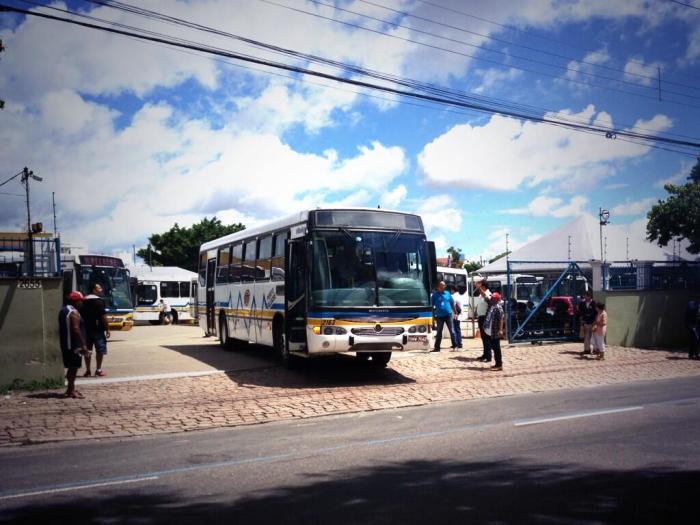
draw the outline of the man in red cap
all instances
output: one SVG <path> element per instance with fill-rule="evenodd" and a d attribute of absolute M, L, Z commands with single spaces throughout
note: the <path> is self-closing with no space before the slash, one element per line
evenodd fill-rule
<path fill-rule="evenodd" d="M 499 292 L 495 292 L 491 295 L 490 304 L 484 323 L 484 329 L 486 334 L 489 338 L 489 343 L 495 359 L 495 365 L 490 368 L 494 371 L 502 371 L 502 355 L 500 345 L 500 341 L 505 332 L 505 318 L 503 310 L 500 304 L 501 298 Z"/>
<path fill-rule="evenodd" d="M 59 323 L 60 343 L 64 367 L 68 369 L 66 376 L 68 385 L 65 396 L 69 398 L 83 398 L 82 394 L 75 389 L 75 380 L 82 363 L 82 356 L 89 353 L 86 342 L 85 324 L 77 309 L 81 304 L 84 298 L 80 292 L 74 291 L 68 294 L 68 303 L 60 310 L 58 318 Z"/>

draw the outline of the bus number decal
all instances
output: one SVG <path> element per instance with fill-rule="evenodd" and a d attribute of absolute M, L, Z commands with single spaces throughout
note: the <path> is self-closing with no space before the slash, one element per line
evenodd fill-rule
<path fill-rule="evenodd" d="M 330 326 L 335 325 L 336 321 L 335 319 L 322 319 L 321 321 L 321 325 L 324 326 Z"/>

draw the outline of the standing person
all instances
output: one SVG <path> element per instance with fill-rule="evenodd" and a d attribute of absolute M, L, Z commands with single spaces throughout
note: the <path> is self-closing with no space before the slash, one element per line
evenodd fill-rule
<path fill-rule="evenodd" d="M 463 311 L 463 300 L 462 295 L 453 284 L 451 287 L 452 296 L 456 312 L 453 318 L 453 323 L 454 337 L 457 349 L 463 349 L 462 341 L 461 322 L 461 318 Z"/>
<path fill-rule="evenodd" d="M 476 282 L 476 292 L 478 295 L 475 306 L 479 330 L 482 341 L 483 351 L 482 356 L 478 358 L 478 361 L 485 362 L 491 362 L 491 351 L 489 337 L 484 330 L 484 323 L 487 311 L 488 311 L 491 299 L 491 293 L 489 290 L 485 280 L 483 279 Z"/>
<path fill-rule="evenodd" d="M 451 344 L 451 348 L 454 349 L 456 345 L 453 329 L 453 317 L 456 313 L 453 296 L 446 290 L 446 285 L 444 281 L 440 281 L 432 295 L 431 300 L 437 325 L 437 329 L 433 352 L 439 352 L 442 338 L 443 328 L 446 325 L 450 334 Z"/>
<path fill-rule="evenodd" d="M 85 324 L 77 308 L 82 305 L 83 297 L 80 292 L 74 291 L 68 295 L 69 303 L 60 310 L 58 318 L 60 342 L 64 367 L 66 368 L 67 389 L 64 397 L 71 398 L 84 398 L 82 394 L 75 389 L 75 381 L 78 371 L 82 364 L 82 356 L 90 355 L 86 341 Z"/>
<path fill-rule="evenodd" d="M 502 298 L 498 292 L 494 292 L 491 297 L 491 304 L 484 319 L 484 329 L 489 338 L 489 343 L 495 359 L 495 365 L 491 367 L 492 371 L 503 371 L 502 355 L 500 343 L 505 334 L 505 316 L 500 302 Z"/>
<path fill-rule="evenodd" d="M 700 343 L 700 298 L 690 299 L 688 302 L 684 319 L 684 325 L 688 331 L 690 339 L 689 344 L 689 359 L 700 359 L 699 349 Z"/>
<path fill-rule="evenodd" d="M 82 314 L 85 321 L 87 337 L 87 347 L 91 352 L 94 346 L 96 354 L 96 365 L 95 376 L 102 377 L 107 376 L 102 369 L 102 365 L 104 357 L 107 353 L 107 340 L 111 335 L 106 315 L 105 304 L 102 298 L 103 290 L 101 284 L 96 283 L 92 286 L 91 293 L 84 298 L 82 309 Z M 91 356 L 86 354 L 85 359 L 86 370 L 84 377 L 91 377 Z"/>
<path fill-rule="evenodd" d="M 163 322 L 166 324 L 172 324 L 172 311 L 171 307 L 168 302 L 167 302 L 160 298 L 160 309 L 163 315 Z"/>
<path fill-rule="evenodd" d="M 605 303 L 600 302 L 595 303 L 597 314 L 593 330 L 593 343 L 594 351 L 597 355 L 597 359 L 601 360 L 605 359 L 605 338 L 607 330 L 607 314 L 605 310 Z"/>
<path fill-rule="evenodd" d="M 578 309 L 579 317 L 582 324 L 584 343 L 584 347 L 582 355 L 591 354 L 591 338 L 597 315 L 596 308 L 591 291 L 586 291 L 583 302 L 579 304 Z"/>

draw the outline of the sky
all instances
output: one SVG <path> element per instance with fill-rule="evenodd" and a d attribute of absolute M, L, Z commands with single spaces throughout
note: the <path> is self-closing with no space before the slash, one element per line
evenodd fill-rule
<path fill-rule="evenodd" d="M 241 222 L 249 227 L 317 206 L 376 206 L 421 214 L 440 257 L 450 245 L 461 249 L 468 260 L 488 259 L 508 248 L 516 249 L 586 212 L 597 217 L 600 207 L 610 210 L 610 221 L 643 238 L 648 209 L 665 196 L 664 183 L 683 183 L 700 151 L 662 143 L 640 143 L 494 113 L 419 101 L 343 83 L 24 15 L 0 12 L 0 96 L 6 103 L 0 114 L 0 183 L 27 166 L 44 180 L 31 183 L 32 219 L 53 230 L 52 197 L 55 193 L 58 229 L 64 241 L 98 253 L 122 255 L 130 261 L 133 247 L 146 247 L 148 235 L 216 216 L 226 223 Z M 5 0 L 0 3 L 74 19 L 83 15 L 155 32 L 236 53 L 357 80 L 370 81 L 359 74 L 310 61 L 306 54 L 381 73 L 386 80 L 372 82 L 395 87 L 386 76 L 419 82 L 528 114 L 700 143 L 700 0 L 500 0 L 496 2 L 440 0 L 265 0 L 131 1 L 136 5 L 218 30 L 218 35 L 84 1 L 42 4 Z M 16 179 L 0 188 L 0 232 L 26 229 L 24 189 Z M 281 55 L 231 35 L 298 52 Z"/>

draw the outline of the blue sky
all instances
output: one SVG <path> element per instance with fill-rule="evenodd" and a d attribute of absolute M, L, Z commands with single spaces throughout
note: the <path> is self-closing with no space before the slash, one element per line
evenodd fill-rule
<path fill-rule="evenodd" d="M 131 253 L 131 246 L 143 247 L 149 234 L 211 216 L 252 225 L 318 205 L 380 206 L 421 213 L 441 252 L 450 244 L 461 248 L 469 259 L 488 258 L 504 250 L 506 232 L 515 248 L 584 213 L 597 215 L 599 206 L 611 209 L 613 223 L 625 225 L 633 236 L 644 236 L 646 211 L 664 194 L 663 181 L 681 182 L 695 162 L 693 156 L 534 122 L 413 101 L 333 82 L 191 53 L 60 23 L 0 13 L 0 35 L 7 49 L 0 57 L 0 96 L 7 103 L 0 116 L 0 163 L 7 178 L 26 165 L 45 178 L 32 187 L 32 218 L 51 225 L 51 191 L 56 193 L 59 228 L 67 241 L 103 253 Z M 479 2 L 475 1 L 361 0 L 350 1 L 258 0 L 179 2 L 162 0 L 138 5 L 258 41 L 502 102 L 537 113 L 669 137 L 700 138 L 700 0 L 686 0 L 695 7 L 664 0 L 576 1 L 572 0 Z M 267 59 L 273 55 L 241 42 L 83 2 L 47 5 Z M 0 230 L 22 230 L 27 219 L 22 198 L 0 194 Z M 273 57 L 296 66 L 337 73 L 302 60 Z M 22 193 L 19 183 L 2 187 L 10 193 Z"/>

